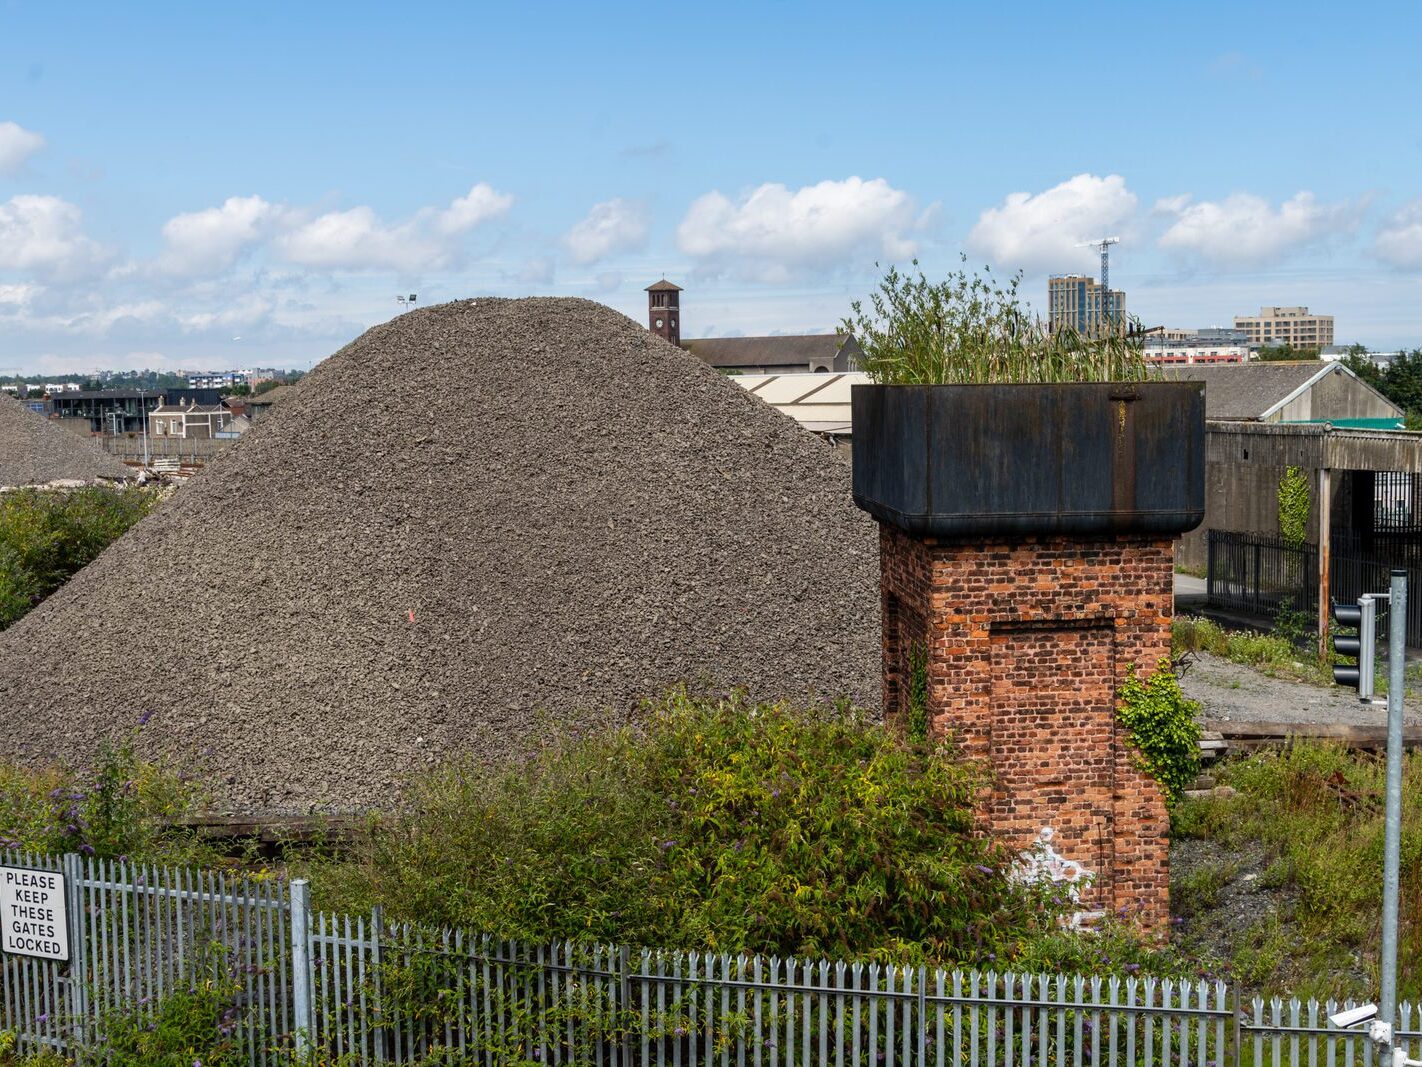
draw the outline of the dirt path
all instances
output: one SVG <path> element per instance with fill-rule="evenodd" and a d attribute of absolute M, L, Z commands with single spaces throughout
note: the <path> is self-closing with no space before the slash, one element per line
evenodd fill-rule
<path fill-rule="evenodd" d="M 1386 718 L 1384 709 L 1361 706 L 1353 691 L 1339 687 L 1322 687 L 1265 676 L 1253 668 L 1201 653 L 1182 679 L 1182 688 L 1188 697 L 1201 702 L 1203 718 L 1286 723 L 1325 723 L 1384 726 Z M 1422 714 L 1410 710 L 1405 719 L 1411 723 L 1422 723 Z"/>

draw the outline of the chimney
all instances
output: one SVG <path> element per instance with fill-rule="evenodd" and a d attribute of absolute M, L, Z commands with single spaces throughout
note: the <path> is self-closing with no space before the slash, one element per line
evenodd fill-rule
<path fill-rule="evenodd" d="M 651 331 L 674 345 L 680 345 L 680 320 L 679 299 L 680 287 L 663 278 L 646 289 L 648 296 L 648 326 Z"/>

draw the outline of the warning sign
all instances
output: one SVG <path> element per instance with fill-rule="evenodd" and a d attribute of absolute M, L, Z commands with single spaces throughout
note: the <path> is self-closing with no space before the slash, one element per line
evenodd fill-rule
<path fill-rule="evenodd" d="M 67 961 L 70 953 L 66 906 L 65 877 L 59 873 L 12 867 L 0 867 L 0 923 L 3 927 L 3 949 L 7 953 Z"/>

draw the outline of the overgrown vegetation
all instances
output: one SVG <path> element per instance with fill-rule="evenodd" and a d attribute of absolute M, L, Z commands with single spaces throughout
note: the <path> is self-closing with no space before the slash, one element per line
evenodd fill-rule
<path fill-rule="evenodd" d="M 1236 976 L 1257 988 L 1303 996 L 1369 997 L 1376 988 L 1382 881 L 1384 758 L 1317 743 L 1299 743 L 1281 751 L 1266 752 L 1223 765 L 1219 780 L 1237 791 L 1234 795 L 1186 800 L 1174 813 L 1176 837 L 1208 840 L 1233 855 L 1264 849 L 1246 892 L 1274 892 L 1282 904 L 1239 935 L 1234 951 Z M 1407 999 L 1422 997 L 1422 753 L 1409 753 L 1404 769 L 1399 991 Z M 1214 941 L 1218 932 L 1210 911 L 1229 884 L 1244 876 L 1228 858 L 1216 869 L 1198 875 L 1187 902 L 1196 913 L 1197 938 Z"/>
<path fill-rule="evenodd" d="M 1283 632 L 1294 624 L 1286 618 L 1280 632 L 1265 634 L 1248 630 L 1229 630 L 1206 618 L 1194 616 L 1177 616 L 1172 623 L 1172 649 L 1175 656 L 1196 652 L 1205 652 L 1234 662 L 1253 667 L 1268 675 L 1323 685 L 1332 684 L 1331 665 L 1320 662 L 1315 655 L 1301 651 L 1296 642 L 1296 634 Z"/>
<path fill-rule="evenodd" d="M 1201 731 L 1197 719 L 1199 705 L 1185 697 L 1169 659 L 1163 661 L 1143 680 L 1133 664 L 1119 692 L 1118 718 L 1130 733 L 1142 768 L 1160 784 L 1165 793 L 1167 805 L 1173 808 L 1199 773 L 1199 744 Z"/>
<path fill-rule="evenodd" d="M 26 489 L 0 494 L 0 631 L 11 625 L 101 553 L 111 543 L 152 510 L 158 499 L 155 491 L 141 488 L 88 487 L 71 490 Z"/>
<path fill-rule="evenodd" d="M 210 861 L 214 855 L 188 837 L 169 831 L 169 819 L 192 812 L 202 799 L 199 788 L 184 777 L 139 759 L 135 751 L 136 732 L 120 744 L 102 746 L 91 771 L 81 774 L 58 768 L 34 770 L 0 762 L 0 849 L 55 853 L 76 852 L 95 857 L 180 864 Z"/>
<path fill-rule="evenodd" d="M 919 744 L 851 713 L 802 711 L 782 704 L 753 706 L 739 699 L 702 700 L 678 691 L 650 710 L 643 726 L 558 741 L 530 765 L 501 773 L 458 766 L 434 773 L 417 786 L 411 813 L 372 834 L 364 856 L 312 874 L 324 907 L 361 908 L 381 900 L 393 918 L 495 931 L 524 940 L 588 939 L 724 951 L 908 959 L 977 959 L 1008 955 L 1053 913 L 1005 875 L 1014 857 L 972 831 L 976 773 L 946 749 Z"/>
<path fill-rule="evenodd" d="M 1278 505 L 1278 521 L 1281 535 L 1285 541 L 1298 547 L 1307 541 L 1311 503 L 1311 493 L 1308 475 L 1301 468 L 1288 466 L 1280 480 L 1277 493 Z"/>
<path fill-rule="evenodd" d="M 1141 341 L 1125 329 L 1103 337 L 1087 337 L 1071 329 L 1052 330 L 1022 305 L 1018 294 L 1020 273 L 1000 283 L 987 267 L 980 273 L 961 269 L 940 281 L 930 281 L 914 261 L 915 277 L 890 267 L 867 303 L 856 300 L 841 327 L 855 337 L 864 353 L 860 367 L 880 384 L 960 384 L 1137 381 L 1156 377 L 1156 372 L 1144 359 Z"/>

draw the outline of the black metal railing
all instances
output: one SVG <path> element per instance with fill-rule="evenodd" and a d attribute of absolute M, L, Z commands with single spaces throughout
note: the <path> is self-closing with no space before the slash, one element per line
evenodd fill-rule
<path fill-rule="evenodd" d="M 1211 530 L 1207 531 L 1207 602 L 1210 607 L 1256 618 L 1262 623 L 1273 620 L 1283 608 L 1316 615 L 1318 603 L 1318 552 L 1316 544 L 1290 542 L 1276 535 Z M 1336 534 L 1331 539 L 1329 595 L 1334 602 L 1352 602 L 1365 593 L 1386 592 L 1393 566 L 1408 570 L 1410 590 L 1422 590 L 1422 536 L 1375 535 L 1370 538 Z M 1422 648 L 1422 593 L 1409 596 L 1407 645 Z"/>
<path fill-rule="evenodd" d="M 1314 612 L 1317 607 L 1317 550 L 1315 545 L 1287 541 L 1280 536 L 1215 530 L 1207 531 L 1207 602 L 1213 607 L 1271 619 L 1286 605 L 1294 610 Z"/>

